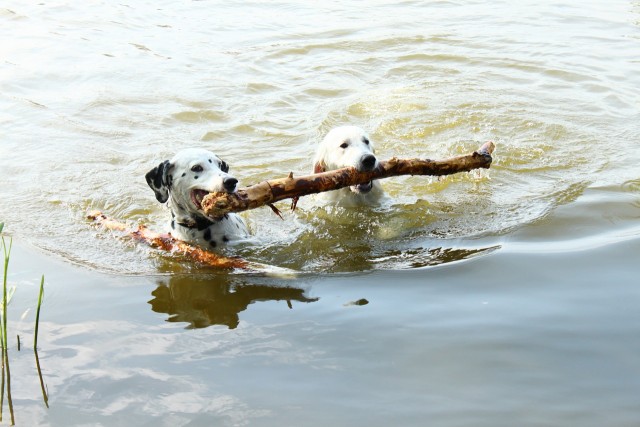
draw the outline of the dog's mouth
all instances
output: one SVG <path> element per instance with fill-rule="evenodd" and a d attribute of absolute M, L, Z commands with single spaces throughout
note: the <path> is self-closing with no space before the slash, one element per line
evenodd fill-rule
<path fill-rule="evenodd" d="M 199 189 L 195 189 L 191 191 L 190 196 L 192 202 L 197 209 L 202 210 L 202 203 L 203 199 L 209 192 L 205 190 Z"/>
<path fill-rule="evenodd" d="M 366 182 L 368 183 L 353 185 L 355 186 L 350 186 L 351 191 L 355 193 L 363 194 L 367 193 L 371 191 L 373 187 L 373 182 L 371 181 Z"/>

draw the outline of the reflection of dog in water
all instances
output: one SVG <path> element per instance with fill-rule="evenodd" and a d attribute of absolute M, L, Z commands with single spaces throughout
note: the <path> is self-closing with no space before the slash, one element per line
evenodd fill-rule
<path fill-rule="evenodd" d="M 307 298 L 303 289 L 288 287 L 277 287 L 261 284 L 239 283 L 238 279 L 221 276 L 210 277 L 173 276 L 168 284 L 161 282 L 157 288 L 151 294 L 155 297 L 149 302 L 154 312 L 165 313 L 169 314 L 168 322 L 185 322 L 189 324 L 188 328 L 201 328 L 213 325 L 225 325 L 232 329 L 237 328 L 239 321 L 239 313 L 247 309 L 250 304 L 259 301 L 286 301 L 289 308 L 292 308 L 292 301 L 308 303 L 317 301 L 319 298 Z"/>

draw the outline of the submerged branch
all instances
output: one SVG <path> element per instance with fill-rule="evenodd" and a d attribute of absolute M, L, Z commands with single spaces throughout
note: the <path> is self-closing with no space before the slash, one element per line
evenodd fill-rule
<path fill-rule="evenodd" d="M 284 277 L 292 275 L 296 271 L 247 260 L 237 257 L 227 257 L 204 249 L 174 238 L 169 234 L 155 232 L 140 224 L 136 229 L 130 227 L 126 224 L 110 218 L 98 211 L 94 211 L 87 215 L 88 219 L 107 229 L 124 233 L 133 239 L 157 249 L 182 256 L 192 261 L 218 269 L 225 269 L 230 270 L 237 269 L 249 272 L 276 274 Z"/>
<path fill-rule="evenodd" d="M 149 246 L 173 253 L 177 253 L 199 263 L 218 268 L 229 269 L 251 269 L 249 263 L 241 259 L 226 257 L 213 253 L 174 238 L 168 234 L 161 234 L 153 231 L 140 224 L 137 229 L 131 229 L 128 225 L 109 218 L 100 212 L 96 211 L 89 214 L 87 218 L 93 221 L 108 229 L 126 233 L 135 240 L 148 244 Z"/>
<path fill-rule="evenodd" d="M 234 193 L 210 193 L 205 196 L 202 202 L 203 211 L 208 217 L 217 218 L 231 212 L 238 212 L 256 208 L 289 198 L 295 199 L 307 195 L 340 189 L 346 187 L 366 183 L 372 180 L 405 175 L 421 175 L 440 176 L 449 175 L 481 168 L 489 168 L 492 161 L 491 155 L 496 145 L 492 142 L 487 142 L 474 153 L 443 160 L 415 159 L 403 159 L 393 158 L 379 163 L 379 167 L 372 171 L 366 172 L 359 172 L 354 168 L 346 168 L 294 178 L 292 174 L 285 178 L 269 180 L 241 189 Z"/>

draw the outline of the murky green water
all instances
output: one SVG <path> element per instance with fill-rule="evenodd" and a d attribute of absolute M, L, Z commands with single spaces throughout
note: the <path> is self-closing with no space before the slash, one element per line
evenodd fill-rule
<path fill-rule="evenodd" d="M 640 254 L 640 3 L 631 1 L 573 3 L 493 2 L 247 2 L 11 3 L 0 5 L 0 217 L 16 244 L 9 279 L 18 288 L 9 308 L 10 335 L 30 339 L 40 274 L 48 276 L 39 353 L 51 406 L 44 408 L 32 353 L 10 344 L 13 404 L 18 425 L 433 425 L 437 426 L 586 425 L 636 426 L 640 421 L 640 394 L 638 258 Z M 375 209 L 322 208 L 306 198 L 282 221 L 263 208 L 244 214 L 256 239 L 253 244 L 228 250 L 232 255 L 300 272 L 289 278 L 217 273 L 115 237 L 88 224 L 84 216 L 92 208 L 129 222 L 163 229 L 168 214 L 143 181 L 145 172 L 183 147 L 206 147 L 223 157 L 243 184 L 308 171 L 315 144 L 331 127 L 347 123 L 364 126 L 377 143 L 379 156 L 445 158 L 470 152 L 488 139 L 498 147 L 491 170 L 438 180 L 421 177 L 393 178 L 383 183 L 391 202 Z"/>

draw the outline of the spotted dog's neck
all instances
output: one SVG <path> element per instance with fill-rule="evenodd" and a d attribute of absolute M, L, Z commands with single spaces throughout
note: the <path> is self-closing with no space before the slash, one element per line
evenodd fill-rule
<path fill-rule="evenodd" d="M 171 210 L 172 220 L 171 225 L 174 230 L 176 225 L 178 225 L 188 229 L 194 229 L 200 231 L 204 230 L 212 225 L 220 222 L 224 219 L 228 219 L 228 215 L 226 213 L 223 217 L 212 219 L 205 216 L 197 214 L 193 212 L 188 212 L 181 204 L 177 203 L 172 199 L 170 199 L 169 206 L 170 212 Z"/>
<path fill-rule="evenodd" d="M 189 223 L 180 222 L 174 217 L 171 222 L 171 234 L 175 237 L 206 248 L 216 248 L 231 241 L 231 236 L 241 228 L 241 220 L 226 215 L 217 219 L 211 219 L 199 216 L 189 218 Z M 245 233 L 241 233 L 241 237 L 246 237 Z"/>
<path fill-rule="evenodd" d="M 199 216 L 189 222 L 176 222 L 174 218 L 172 226 L 175 227 L 175 223 L 183 227 L 190 229 L 197 229 L 199 232 L 222 220 L 223 218 L 212 220 L 208 218 Z"/>

